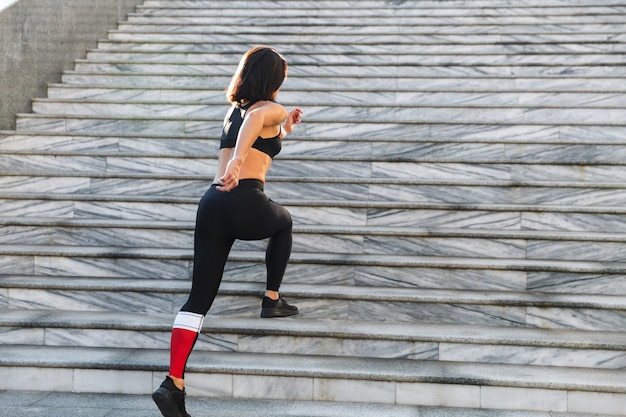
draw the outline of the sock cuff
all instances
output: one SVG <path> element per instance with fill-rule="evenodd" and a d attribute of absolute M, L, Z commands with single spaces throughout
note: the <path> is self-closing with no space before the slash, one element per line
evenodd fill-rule
<path fill-rule="evenodd" d="M 204 315 L 190 312 L 179 311 L 174 321 L 173 328 L 177 328 L 191 331 L 199 333 L 203 323 Z"/>

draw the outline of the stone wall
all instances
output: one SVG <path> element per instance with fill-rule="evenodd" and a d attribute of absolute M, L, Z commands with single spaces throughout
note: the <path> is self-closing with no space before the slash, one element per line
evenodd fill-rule
<path fill-rule="evenodd" d="M 87 49 L 95 47 L 98 40 L 105 38 L 108 30 L 115 28 L 118 21 L 126 19 L 127 13 L 133 11 L 144 0 L 20 0 L 8 8 L 0 12 L 0 88 L 0 130 L 11 130 L 15 128 L 15 114 L 31 112 L 31 99 L 35 97 L 45 97 L 47 84 L 60 81 L 62 71 L 72 69 L 74 60 L 85 56 Z"/>

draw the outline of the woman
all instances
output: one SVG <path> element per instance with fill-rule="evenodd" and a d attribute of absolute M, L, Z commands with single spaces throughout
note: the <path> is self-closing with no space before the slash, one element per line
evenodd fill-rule
<path fill-rule="evenodd" d="M 153 399 L 165 417 L 188 417 L 184 402 L 184 368 L 201 329 L 203 320 L 212 304 L 221 281 L 226 260 L 235 239 L 258 240 L 269 238 L 266 254 L 267 285 L 261 308 L 261 318 L 284 317 L 298 314 L 298 309 L 284 301 L 278 291 L 291 253 L 292 237 L 292 220 L 287 210 L 264 195 L 265 178 L 273 157 L 281 150 L 281 139 L 301 121 L 302 111 L 297 108 L 287 112 L 285 108 L 274 101 L 287 74 L 287 64 L 284 58 L 272 48 L 261 46 L 252 49 L 244 54 L 227 90 L 227 96 L 232 106 L 225 119 L 220 145 L 217 173 L 212 184 L 200 201 L 197 213 L 194 242 L 194 262 L 192 286 L 188 300 L 176 316 L 172 330 L 169 374 L 161 385 L 153 394 Z"/>

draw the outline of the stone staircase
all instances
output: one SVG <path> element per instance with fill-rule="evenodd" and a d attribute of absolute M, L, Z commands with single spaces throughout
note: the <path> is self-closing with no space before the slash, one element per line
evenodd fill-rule
<path fill-rule="evenodd" d="M 167 372 L 170 326 L 190 287 L 193 224 L 197 202 L 213 177 L 221 121 L 227 108 L 223 93 L 242 53 L 255 44 L 273 45 L 287 57 L 291 67 L 278 101 L 304 109 L 304 123 L 288 139 L 270 171 L 265 191 L 288 208 L 294 219 L 294 251 L 281 292 L 303 312 L 293 319 L 258 320 L 264 278 L 264 242 L 236 242 L 221 290 L 190 360 L 186 382 L 192 416 L 211 415 L 210 404 L 237 404 L 237 416 L 265 416 L 257 400 L 269 400 L 286 416 L 483 416 L 626 415 L 626 66 L 626 3 L 612 0 L 438 1 L 269 1 L 147 0 L 48 90 L 48 97 L 33 99 L 33 114 L 18 114 L 16 132 L 0 132 L 0 389 L 148 395 Z"/>

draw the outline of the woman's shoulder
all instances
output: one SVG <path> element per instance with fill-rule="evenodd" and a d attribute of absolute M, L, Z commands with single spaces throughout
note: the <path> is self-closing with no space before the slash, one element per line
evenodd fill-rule
<path fill-rule="evenodd" d="M 261 100 L 256 102 L 251 106 L 250 106 L 249 110 L 253 110 L 262 109 L 268 111 L 278 111 L 286 109 L 280 104 L 274 101 L 270 100 Z"/>
<path fill-rule="evenodd" d="M 287 114 L 286 108 L 282 105 L 273 101 L 268 100 L 264 100 L 256 103 L 248 109 L 248 113 L 256 112 L 263 113 L 267 115 L 277 119 L 282 119 L 286 118 Z"/>

